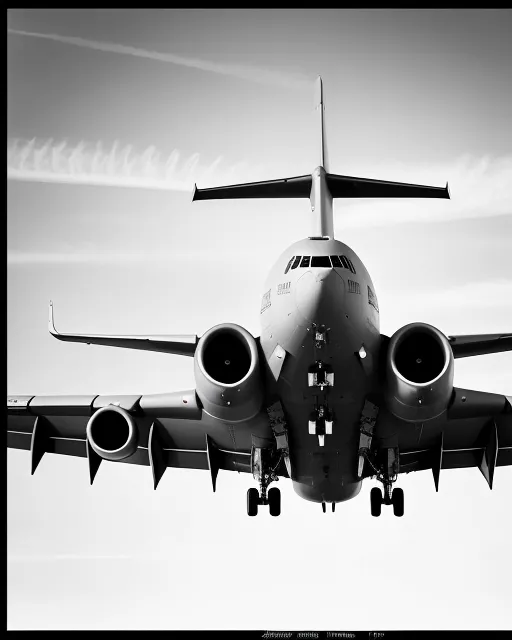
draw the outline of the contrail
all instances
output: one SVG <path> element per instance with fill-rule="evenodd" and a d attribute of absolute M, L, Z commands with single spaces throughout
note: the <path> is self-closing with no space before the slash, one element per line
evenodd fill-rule
<path fill-rule="evenodd" d="M 12 29 L 8 29 L 8 34 L 44 39 L 94 50 L 127 55 L 194 68 L 201 70 L 234 77 L 268 85 L 302 89 L 311 87 L 313 81 L 300 72 L 291 73 L 257 67 L 219 63 L 193 58 L 185 57 L 169 53 L 162 53 L 129 46 L 86 39 L 80 37 L 64 36 L 56 34 L 34 32 Z"/>
<path fill-rule="evenodd" d="M 200 155 L 196 153 L 186 159 L 178 167 L 180 154 L 176 148 L 166 159 L 153 147 L 148 147 L 144 152 L 135 152 L 130 144 L 122 148 L 117 140 L 110 149 L 105 149 L 101 141 L 91 145 L 82 140 L 76 145 L 69 147 L 65 141 L 55 143 L 52 139 L 39 141 L 35 138 L 31 140 L 13 139 L 8 141 L 7 156 L 7 176 L 9 180 L 96 186 L 103 186 L 171 191 L 191 191 L 195 182 L 202 184 L 218 182 L 222 184 L 240 176 L 240 166 L 218 168 L 222 161 L 222 155 L 206 166 L 200 163 Z"/>

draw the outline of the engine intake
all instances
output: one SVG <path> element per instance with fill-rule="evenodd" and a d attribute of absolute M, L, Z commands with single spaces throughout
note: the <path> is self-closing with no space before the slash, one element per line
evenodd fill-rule
<path fill-rule="evenodd" d="M 400 328 L 390 340 L 386 364 L 386 398 L 389 409 L 398 418 L 411 422 L 428 421 L 440 415 L 447 408 L 453 389 L 453 354 L 448 340 L 441 331 L 430 325 L 422 323 L 413 323 Z"/>
<path fill-rule="evenodd" d="M 96 411 L 93 416 L 89 419 L 86 430 L 88 440 L 93 450 L 103 459 L 114 461 L 119 461 L 132 455 L 137 450 L 138 442 L 138 432 L 136 424 L 132 417 L 125 409 L 112 405 L 108 405 Z"/>
<path fill-rule="evenodd" d="M 250 419 L 259 412 L 263 399 L 263 387 L 261 379 L 257 345 L 253 336 L 240 325 L 225 323 L 213 327 L 202 336 L 198 343 L 194 358 L 194 371 L 196 382 L 196 391 L 205 411 L 215 417 L 230 422 L 237 422 Z"/>

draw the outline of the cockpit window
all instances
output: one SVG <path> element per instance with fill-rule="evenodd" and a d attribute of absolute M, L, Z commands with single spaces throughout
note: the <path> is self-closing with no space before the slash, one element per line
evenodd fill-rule
<path fill-rule="evenodd" d="M 288 273 L 289 270 L 295 257 L 293 255 L 292 257 L 289 261 L 287 265 L 284 274 Z"/>
<path fill-rule="evenodd" d="M 331 267 L 331 262 L 329 258 L 329 256 L 313 256 L 311 260 L 311 267 Z"/>
<path fill-rule="evenodd" d="M 332 267 L 339 268 L 346 268 L 355 274 L 356 272 L 351 260 L 345 256 L 331 255 L 333 256 L 292 256 L 287 264 L 284 273 L 286 274 L 291 269 L 295 269 L 300 266 L 302 268 L 315 267 L 328 268 Z"/>
<path fill-rule="evenodd" d="M 340 256 L 341 261 L 343 265 L 343 267 L 350 270 L 350 269 L 347 258 L 346 257 L 342 255 L 343 256 Z"/>
<path fill-rule="evenodd" d="M 356 274 L 356 272 L 352 262 L 348 257 L 347 259 L 348 264 L 349 262 L 349 267 L 352 273 L 355 274 Z"/>

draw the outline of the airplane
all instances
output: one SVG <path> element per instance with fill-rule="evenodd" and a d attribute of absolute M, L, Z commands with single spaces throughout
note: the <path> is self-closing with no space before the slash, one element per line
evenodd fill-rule
<path fill-rule="evenodd" d="M 212 327 L 202 335 L 88 335 L 58 332 L 55 327 L 52 301 L 49 308 L 49 331 L 57 340 L 176 354 L 193 358 L 195 389 L 147 395 L 70 395 L 54 396 L 8 395 L 8 447 L 29 450 L 32 475 L 46 452 L 87 458 L 91 486 L 102 461 L 150 466 L 155 490 L 167 467 L 208 470 L 214 492 L 219 469 L 249 473 L 258 485 L 247 490 L 247 514 L 256 517 L 259 506 L 268 506 L 271 517 L 281 515 L 281 491 L 269 484 L 288 478 L 298 496 L 326 508 L 358 496 L 365 478 L 376 478 L 383 488 L 373 487 L 370 492 L 371 516 L 380 517 L 382 505 L 392 506 L 395 517 L 404 515 L 404 491 L 393 486 L 401 474 L 430 469 L 437 492 L 442 469 L 478 467 L 492 490 L 496 466 L 512 465 L 512 397 L 454 387 L 454 359 L 512 350 L 512 334 L 460 335 L 447 336 L 430 324 L 415 322 L 402 326 L 390 337 L 380 334 L 378 300 L 372 280 L 361 259 L 351 248 L 333 237 L 333 198 L 450 198 L 448 188 L 367 179 L 329 173 L 327 153 L 322 78 L 316 78 L 315 101 L 318 116 L 319 164 L 310 175 L 267 181 L 199 189 L 195 184 L 192 201 L 234 198 L 310 198 L 313 223 L 312 235 L 287 247 L 272 268 L 266 281 L 260 307 L 261 335 L 256 337 L 239 325 L 227 322 Z"/>

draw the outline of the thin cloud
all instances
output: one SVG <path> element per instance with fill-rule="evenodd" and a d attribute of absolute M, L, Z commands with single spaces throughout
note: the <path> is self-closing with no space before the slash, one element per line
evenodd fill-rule
<path fill-rule="evenodd" d="M 154 252 L 148 253 L 138 252 L 121 253 L 85 251 L 63 252 L 37 252 L 13 250 L 9 250 L 7 256 L 7 265 L 23 265 L 44 264 L 48 265 L 71 264 L 140 264 L 155 263 L 170 264 L 169 254 Z M 219 255 L 217 249 L 213 248 L 209 250 L 205 249 L 179 251 L 173 250 L 173 260 L 188 261 L 195 261 L 209 257 L 217 262 L 221 260 L 232 263 L 233 253 Z"/>
<path fill-rule="evenodd" d="M 18 555 L 8 556 L 8 562 L 13 563 L 53 562 L 56 561 L 73 561 L 77 560 L 81 561 L 102 560 L 131 560 L 134 558 L 129 555 L 92 555 L 70 554 L 49 554 L 45 555 L 39 554 L 31 555 L 25 554 L 27 555 Z"/>
<path fill-rule="evenodd" d="M 176 149 L 167 157 L 152 146 L 138 153 L 131 145 L 122 146 L 117 140 L 110 149 L 101 141 L 94 143 L 82 141 L 73 146 L 53 140 L 34 140 L 12 139 L 8 141 L 7 156 L 8 179 L 25 181 L 157 190 L 192 192 L 194 182 L 203 187 L 270 179 L 263 165 L 251 165 L 244 162 L 228 166 L 221 156 L 205 164 L 197 153 L 180 160 L 180 152 Z M 427 222 L 512 215 L 512 156 L 496 157 L 485 156 L 481 157 L 464 156 L 449 162 L 432 165 L 390 163 L 362 168 L 358 173 L 363 176 L 405 182 L 442 185 L 449 180 L 451 199 L 360 199 L 336 200 L 334 221 L 337 235 L 341 236 L 344 229 L 362 227 L 369 228 L 404 223 Z"/>
<path fill-rule="evenodd" d="M 203 163 L 199 154 L 194 154 L 180 162 L 180 152 L 175 148 L 169 156 L 164 156 L 152 145 L 140 153 L 130 145 L 121 146 L 118 140 L 109 150 L 103 142 L 89 143 L 83 140 L 75 145 L 69 146 L 65 141 L 41 140 L 36 139 L 26 140 L 16 138 L 8 141 L 7 154 L 7 175 L 9 180 L 50 183 L 173 191 L 192 191 L 195 182 L 201 182 L 201 186 L 208 182 L 228 183 L 237 180 L 243 165 L 224 166 L 221 155 L 207 165 Z"/>
<path fill-rule="evenodd" d="M 198 69 L 204 71 L 230 76 L 266 85 L 294 88 L 310 88 L 313 81 L 301 73 L 292 73 L 250 66 L 219 63 L 167 53 L 163 53 L 114 43 L 103 42 L 87 39 L 56 34 L 34 32 L 12 29 L 8 29 L 8 34 L 44 39 L 88 49 L 131 56 Z"/>
<path fill-rule="evenodd" d="M 466 312 L 476 308 L 497 309 L 512 309 L 512 279 L 501 278 L 495 280 L 468 282 L 458 286 L 436 290 L 417 292 L 409 292 L 407 296 L 407 308 L 440 308 Z M 403 301 L 403 296 L 399 294 L 397 304 Z M 387 302 L 391 302 L 389 295 Z"/>

